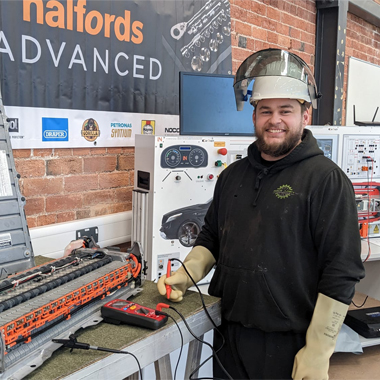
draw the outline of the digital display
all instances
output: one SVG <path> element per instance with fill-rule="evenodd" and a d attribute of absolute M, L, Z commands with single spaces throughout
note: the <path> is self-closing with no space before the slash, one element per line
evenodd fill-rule
<path fill-rule="evenodd" d="M 252 115 L 254 109 L 247 100 L 242 111 L 237 111 L 233 85 L 234 79 L 234 75 L 228 75 L 182 72 L 180 72 L 180 107 L 179 111 L 180 127 L 180 135 L 227 136 L 253 136 L 254 130 Z"/>

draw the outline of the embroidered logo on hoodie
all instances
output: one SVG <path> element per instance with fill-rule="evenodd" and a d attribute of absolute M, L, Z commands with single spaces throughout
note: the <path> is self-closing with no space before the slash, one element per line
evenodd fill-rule
<path fill-rule="evenodd" d="M 273 191 L 273 192 L 277 198 L 282 199 L 284 199 L 296 194 L 293 190 L 291 186 L 287 185 L 282 185 L 277 189 Z"/>

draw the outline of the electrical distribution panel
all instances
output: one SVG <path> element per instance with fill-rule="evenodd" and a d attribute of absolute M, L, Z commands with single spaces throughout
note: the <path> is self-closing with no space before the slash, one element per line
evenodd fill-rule
<path fill-rule="evenodd" d="M 146 201 L 134 201 L 134 208 L 139 210 L 133 214 L 133 223 L 134 227 L 142 221 L 141 227 L 137 227 L 143 234 L 142 243 L 148 263 L 148 270 L 147 275 L 149 280 L 156 280 L 162 275 L 166 273 L 167 261 L 173 258 L 183 260 L 190 251 L 204 222 L 204 218 L 213 196 L 214 187 L 218 177 L 222 170 L 235 161 L 244 158 L 247 154 L 247 148 L 254 141 L 254 137 L 244 137 L 170 136 L 136 135 L 135 146 L 135 193 L 139 197 L 146 197 Z M 172 268 L 174 272 L 181 264 L 177 261 L 172 261 Z M 204 281 L 209 281 L 210 275 Z"/>
<path fill-rule="evenodd" d="M 353 182 L 360 182 L 364 180 L 374 181 L 380 179 L 380 172 L 379 168 L 380 156 L 380 127 L 342 127 L 320 126 L 309 126 L 309 127 L 317 141 L 330 141 L 332 145 L 327 144 L 327 150 L 324 152 L 326 157 L 331 149 L 331 157 L 341 168 Z"/>
<path fill-rule="evenodd" d="M 342 169 L 352 180 L 357 179 L 372 179 L 379 176 L 380 148 L 380 134 L 378 135 L 344 135 L 343 142 L 343 146 Z"/>
<path fill-rule="evenodd" d="M 326 150 L 319 144 L 327 158 L 331 149 L 332 160 L 333 159 L 353 183 L 358 213 L 359 230 L 362 237 L 380 237 L 380 171 L 379 167 L 380 157 L 380 126 L 341 127 L 321 126 L 311 126 L 310 128 L 317 141 L 323 140 L 332 142 L 331 148 L 328 143 Z"/>

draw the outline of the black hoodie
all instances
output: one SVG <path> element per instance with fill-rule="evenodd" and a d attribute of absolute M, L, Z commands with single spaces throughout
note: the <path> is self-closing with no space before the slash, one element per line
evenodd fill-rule
<path fill-rule="evenodd" d="M 209 248 L 218 263 L 209 288 L 210 295 L 222 297 L 222 314 L 225 319 L 267 331 L 288 331 L 303 332 L 308 329 L 318 292 L 349 305 L 354 294 L 355 284 L 365 275 L 360 255 L 361 247 L 355 198 L 351 182 L 337 165 L 324 156 L 310 130 L 305 129 L 301 143 L 287 156 L 268 167 L 261 164 L 260 154 L 255 143 L 250 145 L 247 157 L 230 165 L 221 174 L 216 184 L 213 201 L 205 218 L 205 224 L 195 244 Z"/>

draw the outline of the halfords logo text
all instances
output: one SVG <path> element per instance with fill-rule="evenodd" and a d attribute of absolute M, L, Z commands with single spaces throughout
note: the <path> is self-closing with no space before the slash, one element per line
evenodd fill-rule
<path fill-rule="evenodd" d="M 135 44 L 141 44 L 143 40 L 143 23 L 139 21 L 131 21 L 131 12 L 127 10 L 124 11 L 124 16 L 118 16 L 106 13 L 104 15 L 94 9 L 87 13 L 86 6 L 86 0 L 77 0 L 75 6 L 73 0 L 62 1 L 52 0 L 23 0 L 23 21 L 31 22 L 33 16 L 38 24 L 42 24 L 46 23 L 48 26 L 80 32 L 85 32 L 91 35 L 97 35 L 101 33 L 107 38 L 111 38 L 112 29 L 117 39 L 121 41 L 132 42 Z"/>
<path fill-rule="evenodd" d="M 65 131 L 54 131 L 46 130 L 48 131 L 44 131 L 44 136 L 46 139 L 50 139 L 54 138 L 55 139 L 63 139 L 67 138 L 67 132 Z"/>

